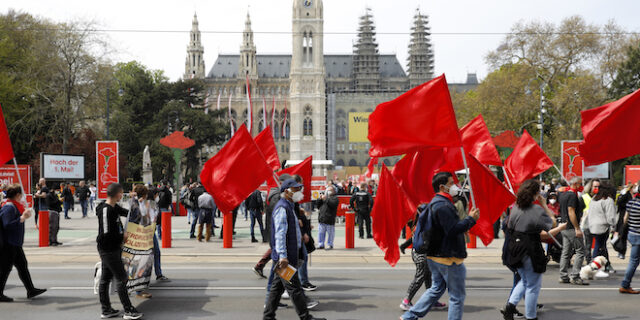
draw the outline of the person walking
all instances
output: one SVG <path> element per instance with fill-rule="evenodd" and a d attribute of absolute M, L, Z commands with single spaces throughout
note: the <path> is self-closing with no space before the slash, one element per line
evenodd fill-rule
<path fill-rule="evenodd" d="M 640 263 L 640 193 L 636 193 L 635 197 L 627 202 L 626 207 L 626 212 L 623 221 L 622 228 L 628 228 L 628 233 L 627 238 L 631 247 L 629 261 L 624 277 L 618 292 L 625 294 L 639 294 L 640 291 L 634 290 L 631 286 L 631 282 L 637 268 Z"/>
<path fill-rule="evenodd" d="M 13 184 L 6 188 L 6 201 L 0 209 L 1 239 L 2 244 L 0 252 L 0 290 L 0 302 L 12 302 L 13 299 L 4 295 L 4 289 L 8 278 L 13 267 L 17 269 L 19 277 L 27 291 L 27 298 L 31 299 L 46 292 L 46 289 L 40 289 L 35 287 L 32 281 L 27 262 L 23 249 L 25 229 L 24 222 L 31 217 L 33 210 L 24 208 L 26 204 L 22 201 L 23 192 L 21 186 L 17 184 Z"/>
<path fill-rule="evenodd" d="M 568 222 L 566 230 L 562 231 L 563 244 L 559 270 L 560 276 L 559 283 L 569 283 L 577 285 L 587 285 L 590 284 L 580 278 L 579 274 L 585 255 L 586 248 L 583 239 L 584 236 L 579 223 L 581 219 L 584 206 L 583 201 L 578 197 L 578 193 L 582 190 L 582 177 L 575 177 L 571 179 L 569 189 L 559 195 L 560 210 L 561 216 L 563 222 Z M 575 251 L 573 267 L 570 274 L 568 272 L 569 263 Z"/>
<path fill-rule="evenodd" d="M 137 311 L 130 301 L 126 286 L 128 279 L 121 256 L 122 256 L 122 246 L 124 238 L 124 228 L 119 217 L 127 217 L 128 211 L 117 204 L 123 197 L 123 189 L 121 185 L 117 183 L 112 183 L 107 188 L 107 200 L 97 205 L 96 210 L 96 214 L 98 218 L 98 235 L 96 239 L 98 252 L 101 260 L 101 275 L 99 285 L 99 300 L 101 304 L 101 318 L 112 318 L 120 315 L 120 311 L 113 309 L 111 304 L 108 290 L 112 279 L 115 282 L 116 290 L 124 309 L 124 319 L 138 319 L 142 318 L 143 314 Z"/>
<path fill-rule="evenodd" d="M 89 187 L 90 193 L 89 202 L 90 206 L 90 210 L 93 211 L 94 209 L 94 203 L 96 199 L 97 189 L 93 183 L 91 183 Z"/>
<path fill-rule="evenodd" d="M 364 238 L 364 229 L 366 224 L 367 239 L 373 238 L 371 230 L 371 219 L 370 215 L 373 205 L 373 199 L 371 194 L 368 190 L 368 185 L 362 182 L 360 189 L 355 193 L 353 195 L 350 200 L 350 205 L 355 211 L 357 215 L 357 221 L 359 229 L 359 238 L 362 239 Z"/>
<path fill-rule="evenodd" d="M 590 230 L 588 225 L 586 217 L 592 200 L 594 196 L 598 193 L 600 185 L 600 179 L 592 179 L 584 185 L 584 189 L 582 193 L 581 199 L 584 204 L 584 207 L 582 217 L 579 221 L 581 229 L 583 232 L 583 238 L 585 249 L 585 262 L 588 263 L 592 260 L 592 257 L 590 249 L 594 242 L 594 236 Z"/>
<path fill-rule="evenodd" d="M 202 242 L 203 236 L 203 228 L 205 228 L 205 241 L 209 242 L 213 234 L 214 213 L 217 209 L 217 207 L 212 196 L 206 191 L 198 197 L 198 206 L 200 209 L 200 216 L 198 220 L 199 224 L 198 227 L 198 231 L 197 240 Z"/>
<path fill-rule="evenodd" d="M 585 219 L 589 229 L 595 240 L 595 245 L 591 257 L 594 258 L 601 255 L 607 259 L 607 263 L 604 270 L 598 270 L 595 276 L 597 278 L 605 278 L 609 276 L 608 270 L 610 270 L 609 254 L 606 246 L 606 242 L 611 231 L 615 229 L 618 217 L 614 200 L 616 194 L 616 190 L 608 185 L 601 185 L 595 195 L 592 199 Z M 589 250 L 590 246 L 586 248 Z"/>
<path fill-rule="evenodd" d="M 82 218 L 86 218 L 87 216 L 88 203 L 91 193 L 90 188 L 86 186 L 85 181 L 80 181 L 79 186 L 80 187 L 76 188 L 75 194 L 78 198 L 81 207 L 82 213 Z"/>
<path fill-rule="evenodd" d="M 272 219 L 272 226 L 270 244 L 272 251 L 272 259 L 275 267 L 274 271 L 286 269 L 290 263 L 293 266 L 298 266 L 299 251 L 302 247 L 302 236 L 298 220 L 294 210 L 294 203 L 297 203 L 303 199 L 302 189 L 303 185 L 297 182 L 293 179 L 288 179 L 281 186 L 282 197 L 275 206 Z M 318 319 L 309 314 L 306 299 L 304 295 L 298 275 L 294 274 L 289 281 L 280 277 L 277 272 L 274 272 L 274 277 L 264 311 L 263 316 L 263 320 L 271 320 L 275 319 L 276 313 L 281 297 L 286 289 L 295 307 L 296 312 L 299 318 L 303 320 L 307 320 Z"/>
<path fill-rule="evenodd" d="M 206 190 L 201 184 L 196 182 L 193 186 L 193 188 L 189 194 L 189 197 L 195 219 L 192 223 L 190 233 L 190 238 L 195 239 L 196 237 L 195 232 L 196 228 L 200 215 L 200 210 L 198 204 L 198 199 Z"/>
<path fill-rule="evenodd" d="M 547 207 L 546 200 L 540 193 L 540 185 L 538 181 L 531 179 L 524 182 L 518 190 L 516 204 L 512 209 L 506 224 L 506 249 L 503 253 L 503 261 L 511 270 L 515 269 L 519 278 L 511 293 L 507 304 L 502 312 L 505 320 L 513 320 L 515 314 L 519 313 L 516 308 L 519 301 L 525 298 L 525 319 L 537 319 L 538 298 L 542 283 L 542 275 L 546 270 L 547 259 L 541 241 L 541 233 L 548 237 L 547 233 L 557 224 L 554 212 Z M 536 200 L 540 205 L 533 204 Z M 557 228 L 554 233 L 560 232 Z M 565 223 L 561 228 L 567 227 Z"/>
<path fill-rule="evenodd" d="M 332 250 L 334 245 L 335 229 L 335 225 L 339 200 L 336 195 L 335 188 L 331 185 L 326 188 L 325 193 L 317 201 L 317 205 L 319 208 L 318 218 L 319 224 L 318 249 Z M 325 249 L 325 236 L 327 241 L 327 245 Z"/>
<path fill-rule="evenodd" d="M 67 219 L 71 219 L 68 214 L 68 211 L 71 210 L 73 211 L 72 207 L 74 203 L 74 199 L 72 190 L 70 184 L 71 183 L 63 183 L 62 185 L 61 183 L 62 191 L 61 189 L 62 194 L 64 210 L 64 218 Z"/>
<path fill-rule="evenodd" d="M 399 319 L 412 320 L 424 317 L 440 298 L 448 287 L 449 301 L 448 320 L 462 319 L 465 296 L 465 288 L 466 268 L 463 263 L 467 255 L 464 233 L 474 226 L 479 216 L 478 209 L 472 208 L 469 212 L 469 216 L 462 220 L 458 219 L 458 214 L 453 204 L 453 195 L 457 194 L 457 189 L 452 187 L 454 183 L 452 174 L 448 172 L 439 172 L 432 178 L 432 186 L 436 194 L 430 204 L 428 219 L 432 220 L 431 234 L 429 245 L 426 249 L 427 262 L 432 273 L 432 285 L 420 298 L 417 303 L 402 315 Z"/>
<path fill-rule="evenodd" d="M 250 225 L 251 242 L 254 243 L 260 242 L 255 238 L 254 231 L 256 221 L 258 222 L 261 236 L 262 238 L 262 242 L 265 243 L 267 242 L 264 234 L 264 230 L 262 218 L 263 214 L 264 207 L 264 203 L 262 199 L 262 194 L 259 190 L 255 190 L 245 201 L 245 208 L 249 211 L 251 220 Z"/>
<path fill-rule="evenodd" d="M 63 244 L 58 242 L 58 238 L 60 214 L 62 210 L 62 202 L 56 190 L 47 193 L 46 199 L 43 199 L 47 204 L 49 215 L 49 246 L 58 246 Z"/>

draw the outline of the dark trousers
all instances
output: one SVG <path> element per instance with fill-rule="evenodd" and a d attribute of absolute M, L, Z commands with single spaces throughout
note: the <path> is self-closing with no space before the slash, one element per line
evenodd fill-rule
<path fill-rule="evenodd" d="M 105 311 L 111 308 L 111 305 L 108 290 L 112 278 L 114 279 L 119 297 L 125 311 L 133 309 L 126 287 L 126 285 L 128 278 L 121 257 L 121 250 L 117 250 L 112 252 L 99 252 L 101 260 L 102 271 L 99 286 L 99 299 L 102 306 L 102 311 Z"/>
<path fill-rule="evenodd" d="M 272 260 L 271 256 L 272 250 L 273 249 L 269 248 L 262 257 L 256 265 L 255 268 L 259 270 L 264 270 L 265 267 L 267 263 L 271 260 Z"/>
<path fill-rule="evenodd" d="M 19 277 L 28 293 L 33 292 L 35 288 L 30 275 L 26 258 L 22 247 L 10 245 L 5 243 L 4 249 L 2 251 L 1 255 L 2 260 L 0 266 L 0 295 L 2 295 L 11 270 L 15 266 L 18 272 Z"/>
<path fill-rule="evenodd" d="M 285 290 L 288 292 L 293 303 L 297 314 L 299 318 L 305 320 L 311 318 L 308 311 L 306 301 L 298 275 L 294 273 L 290 283 L 283 279 L 281 279 L 274 271 L 274 277 L 264 311 L 263 318 L 265 320 L 272 320 L 276 319 L 276 313 L 281 297 Z"/>
<path fill-rule="evenodd" d="M 357 220 L 359 231 L 359 236 L 362 237 L 364 236 L 364 232 L 365 224 L 366 224 L 367 237 L 371 237 L 372 236 L 371 227 L 371 220 L 370 213 L 368 212 L 359 212 L 357 216 L 358 222 Z"/>
<path fill-rule="evenodd" d="M 250 227 L 250 233 L 252 238 L 254 238 L 254 230 L 256 221 L 259 225 L 260 231 L 260 233 L 264 241 L 264 228 L 262 218 L 262 213 L 260 210 L 256 209 L 249 209 L 250 213 L 251 220 Z"/>

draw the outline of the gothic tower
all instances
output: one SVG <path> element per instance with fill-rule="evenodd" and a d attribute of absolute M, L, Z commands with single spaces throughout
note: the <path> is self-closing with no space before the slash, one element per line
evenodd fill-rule
<path fill-rule="evenodd" d="M 199 30 L 197 16 L 195 13 L 194 15 L 192 23 L 192 28 L 190 34 L 190 39 L 189 44 L 187 48 L 187 55 L 185 65 L 185 72 L 184 79 L 197 78 L 203 79 L 205 75 L 205 65 L 203 57 L 204 50 L 201 41 L 201 34 Z"/>
<path fill-rule="evenodd" d="M 409 83 L 411 88 L 419 85 L 433 78 L 434 68 L 434 59 L 433 50 L 430 37 L 431 35 L 430 28 L 428 25 L 428 16 L 420 13 L 419 9 L 417 9 L 414 19 L 408 53 L 409 53 L 408 62 Z"/>
<path fill-rule="evenodd" d="M 293 5 L 292 38 L 293 42 L 290 75 L 290 109 L 291 114 L 290 156 L 291 160 L 303 160 L 311 154 L 314 160 L 326 160 L 326 131 L 325 74 L 323 50 L 323 0 L 294 0 Z"/>
<path fill-rule="evenodd" d="M 253 40 L 253 33 L 251 27 L 251 22 L 250 17 L 248 12 L 245 23 L 245 28 L 243 32 L 243 41 L 240 47 L 239 77 L 244 79 L 248 73 L 250 79 L 257 79 L 258 74 L 257 70 L 256 47 Z"/>
<path fill-rule="evenodd" d="M 354 86 L 357 91 L 380 90 L 380 73 L 378 45 L 375 36 L 376 36 L 375 27 L 369 7 L 360 19 L 360 23 L 357 42 L 354 46 L 353 65 Z"/>

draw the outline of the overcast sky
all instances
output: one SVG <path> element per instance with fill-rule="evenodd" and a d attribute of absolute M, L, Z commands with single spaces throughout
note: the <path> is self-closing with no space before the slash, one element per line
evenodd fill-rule
<path fill-rule="evenodd" d="M 12 8 L 60 22 L 76 19 L 93 20 L 102 28 L 110 30 L 164 30 L 181 32 L 146 33 L 136 32 L 107 32 L 108 40 L 117 51 L 111 58 L 115 61 L 137 60 L 153 69 L 161 69 L 174 81 L 184 74 L 186 47 L 193 14 L 197 11 L 201 31 L 223 31 L 224 33 L 202 33 L 202 39 L 207 73 L 219 53 L 238 53 L 247 9 L 250 13 L 258 53 L 291 53 L 291 26 L 292 0 L 160 0 L 156 1 L 110 0 L 3 0 L 0 7 L 3 13 Z M 324 39 L 325 53 L 351 53 L 359 16 L 363 14 L 366 7 L 371 8 L 379 35 L 377 37 L 381 53 L 395 53 L 402 64 L 406 65 L 407 49 L 412 18 L 417 7 L 428 16 L 433 33 L 508 32 L 514 23 L 520 20 L 537 20 L 557 22 L 570 15 L 580 14 L 589 22 L 603 24 L 612 19 L 629 31 L 640 32 L 640 20 L 636 17 L 640 9 L 640 1 L 552 0 L 531 0 L 527 1 L 505 0 L 486 1 L 470 0 L 461 1 L 391 0 L 324 0 L 324 32 L 346 32 L 351 34 L 326 34 Z M 434 34 L 432 40 L 435 50 L 435 64 L 436 74 L 446 73 L 449 82 L 464 82 L 467 72 L 476 72 L 481 79 L 488 73 L 483 56 L 498 45 L 505 35 Z"/>

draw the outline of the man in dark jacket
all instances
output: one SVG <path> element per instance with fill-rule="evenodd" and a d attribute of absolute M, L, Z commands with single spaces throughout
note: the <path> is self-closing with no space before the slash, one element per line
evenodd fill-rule
<path fill-rule="evenodd" d="M 119 315 L 120 311 L 113 309 L 110 302 L 108 290 L 110 282 L 114 279 L 119 297 L 124 309 L 124 319 L 140 319 L 143 315 L 137 311 L 130 301 L 126 287 L 126 283 L 128 279 L 121 257 L 122 251 L 121 246 L 124 239 L 124 229 L 120 220 L 120 216 L 127 217 L 128 211 L 117 204 L 122 198 L 123 194 L 123 189 L 120 184 L 114 183 L 107 187 L 107 200 L 99 204 L 96 208 L 96 214 L 98 217 L 98 235 L 96 239 L 98 251 L 101 259 L 101 275 L 99 287 L 99 299 L 102 306 L 101 318 L 111 318 Z"/>
<path fill-rule="evenodd" d="M 86 187 L 85 181 L 80 181 L 79 186 L 76 190 L 75 195 L 77 196 L 81 206 L 82 214 L 82 218 L 86 218 L 87 216 L 87 212 L 88 200 L 91 194 L 91 192 L 87 186 Z"/>
<path fill-rule="evenodd" d="M 366 223 L 367 238 L 373 238 L 371 231 L 371 219 L 370 215 L 373 204 L 373 199 L 367 188 L 367 184 L 363 183 L 360 187 L 359 191 L 353 194 L 350 200 L 350 205 L 355 211 L 357 215 L 357 221 L 359 229 L 359 238 L 362 239 L 364 238 L 364 228 Z"/>
<path fill-rule="evenodd" d="M 318 217 L 319 223 L 319 230 L 318 249 L 323 249 L 325 241 L 325 233 L 327 236 L 327 245 L 326 250 L 332 250 L 333 246 L 335 234 L 335 224 L 339 200 L 335 194 L 335 190 L 333 186 L 326 187 L 325 193 L 316 201 L 319 208 L 319 213 Z"/>
<path fill-rule="evenodd" d="M 70 183 L 65 183 L 62 192 L 63 203 L 64 209 L 64 218 L 66 219 L 70 219 L 69 215 L 68 217 L 68 212 L 71 208 L 72 207 L 74 202 L 73 193 L 71 189 Z"/>
<path fill-rule="evenodd" d="M 57 241 L 57 237 L 59 230 L 59 225 L 60 213 L 62 210 L 62 202 L 58 196 L 57 192 L 58 191 L 54 190 L 47 193 L 45 198 L 40 201 L 46 201 L 46 204 L 49 209 L 49 242 L 50 246 L 58 246 L 63 244 Z"/>
<path fill-rule="evenodd" d="M 264 206 L 262 198 L 262 194 L 259 190 L 255 190 L 245 201 L 245 206 L 247 210 L 249 210 L 251 219 L 250 228 L 251 240 L 253 244 L 259 241 L 255 238 L 254 231 L 256 221 L 258 222 L 263 243 L 267 243 L 264 233 L 264 229 L 263 224 L 262 217 Z"/>
<path fill-rule="evenodd" d="M 193 205 L 192 209 L 196 218 L 195 222 L 196 221 L 198 221 L 200 216 L 200 210 L 198 206 L 198 198 L 206 191 L 203 186 L 199 183 L 196 183 L 195 187 L 192 189 L 189 195 L 189 199 L 191 204 Z M 196 228 L 196 224 L 192 223 L 190 232 L 190 236 L 191 240 L 196 238 L 195 232 Z"/>
<path fill-rule="evenodd" d="M 464 233 L 474 226 L 480 214 L 476 208 L 471 209 L 468 217 L 462 220 L 459 219 L 457 211 L 452 202 L 452 196 L 454 183 L 452 174 L 448 172 L 440 172 L 433 177 L 432 186 L 437 193 L 429 205 L 430 211 L 427 219 L 431 219 L 431 233 L 429 244 L 427 248 L 427 260 L 432 276 L 432 285 L 412 308 L 402 315 L 401 319 L 412 320 L 423 318 L 444 293 L 447 288 L 450 297 L 449 302 L 448 319 L 462 319 L 465 296 L 465 287 L 466 269 L 463 262 L 467 255 Z"/>

